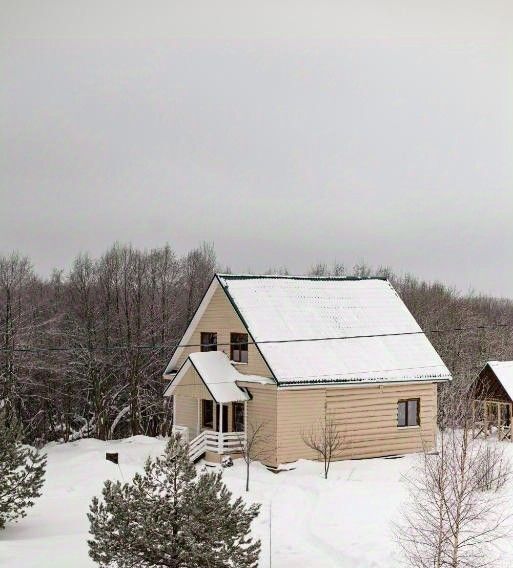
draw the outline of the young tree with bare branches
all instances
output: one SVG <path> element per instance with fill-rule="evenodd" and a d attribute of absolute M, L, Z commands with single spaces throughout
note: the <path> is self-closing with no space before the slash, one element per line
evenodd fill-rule
<path fill-rule="evenodd" d="M 407 565 L 413 568 L 479 568 L 492 565 L 494 559 L 490 544 L 508 533 L 509 518 L 504 502 L 504 494 L 501 490 L 509 477 L 510 465 L 504 454 L 503 446 L 493 441 L 477 440 L 472 437 L 471 410 L 472 390 L 462 385 L 456 385 L 451 388 L 446 388 L 442 398 L 445 407 L 442 416 L 445 422 L 440 429 L 438 440 L 438 453 L 425 452 L 419 464 L 407 479 L 409 490 L 409 506 L 401 523 L 396 526 L 396 537 L 404 552 Z"/>
<path fill-rule="evenodd" d="M 306 445 L 317 453 L 319 459 L 323 461 L 324 469 L 324 478 L 327 479 L 331 463 L 334 459 L 340 458 L 346 442 L 345 437 L 334 420 L 325 412 L 324 417 L 309 428 L 302 432 L 302 439 Z"/>
<path fill-rule="evenodd" d="M 264 460 L 268 455 L 269 449 L 269 445 L 272 441 L 272 435 L 269 431 L 268 426 L 265 421 L 253 422 L 250 421 L 247 425 L 246 431 L 238 433 L 238 440 L 239 444 L 238 449 L 245 463 L 246 475 L 246 480 L 245 491 L 249 492 L 250 476 L 250 467 L 252 462 Z"/>

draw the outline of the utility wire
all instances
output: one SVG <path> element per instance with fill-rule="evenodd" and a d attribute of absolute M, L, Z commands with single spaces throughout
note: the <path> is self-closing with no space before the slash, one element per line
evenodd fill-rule
<path fill-rule="evenodd" d="M 359 375 L 369 373 L 384 373 L 396 371 L 404 371 L 418 369 L 424 369 L 440 367 L 445 367 L 444 363 L 437 365 L 428 365 L 412 367 L 405 367 L 389 369 L 347 371 L 343 373 L 317 374 L 313 375 L 306 375 L 291 377 L 279 381 L 291 387 L 295 382 L 299 386 L 303 386 L 303 379 L 352 375 Z M 221 384 L 234 384 L 233 381 L 215 381 L 209 382 L 207 386 Z M 451 376 L 459 376 L 463 377 L 468 376 L 463 371 L 458 373 L 450 372 Z M 410 379 L 403 382 L 414 382 L 419 381 L 432 382 L 426 379 Z M 433 380 L 444 378 L 436 375 L 426 375 Z M 348 384 L 359 384 L 364 381 L 355 380 L 353 381 L 348 381 Z M 365 384 L 380 383 L 379 379 L 365 382 Z M 319 381 L 319 383 L 326 384 L 332 383 L 337 384 L 336 381 Z M 177 388 L 185 388 L 190 385 L 177 385 Z M 472 367 L 473 370 L 479 370 L 483 368 L 481 367 Z M 244 382 L 244 376 L 241 375 L 240 382 Z M 397 382 L 393 379 L 387 379 L 391 382 Z M 249 380 L 245 382 L 260 383 Z M 312 380 L 309 384 L 315 384 Z M 296 381 L 293 379 L 301 379 Z"/>
<path fill-rule="evenodd" d="M 486 329 L 513 328 L 513 324 L 494 324 L 469 327 L 461 327 L 442 329 L 422 330 L 406 332 L 396 332 L 342 336 L 315 337 L 309 338 L 274 339 L 253 341 L 249 340 L 242 342 L 208 343 L 177 343 L 165 345 L 122 345 L 103 347 L 99 346 L 55 347 L 1 347 L 0 352 L 57 352 L 82 350 L 87 351 L 108 351 L 131 350 L 152 350 L 173 349 L 195 347 L 212 347 L 252 345 L 296 343 L 328 341 L 349 340 L 358 339 L 388 337 L 422 335 L 440 333 L 452 333 L 481 330 Z"/>

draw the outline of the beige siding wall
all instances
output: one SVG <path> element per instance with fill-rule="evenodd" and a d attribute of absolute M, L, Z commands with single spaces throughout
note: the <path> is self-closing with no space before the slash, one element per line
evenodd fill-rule
<path fill-rule="evenodd" d="M 191 366 L 187 371 L 180 382 L 175 388 L 175 395 L 177 396 L 177 400 L 184 397 L 197 398 L 212 400 L 210 393 L 195 369 Z"/>
<path fill-rule="evenodd" d="M 325 389 L 321 388 L 311 389 L 290 390 L 278 389 L 277 398 L 277 413 L 278 417 L 277 424 L 277 463 L 285 463 L 302 458 L 309 459 L 316 459 L 317 455 L 305 445 L 302 439 L 302 434 L 313 426 L 324 415 L 325 397 Z"/>
<path fill-rule="evenodd" d="M 176 425 L 185 426 L 191 431 L 189 433 L 192 437 L 196 435 L 197 427 L 197 414 L 198 406 L 197 399 L 183 396 L 176 396 L 176 414 L 174 422 Z"/>
<path fill-rule="evenodd" d="M 217 332 L 218 350 L 223 351 L 230 357 L 230 333 L 248 333 L 222 288 L 218 287 L 214 293 L 203 315 L 192 334 L 188 344 L 199 345 L 201 341 L 201 332 Z M 249 344 L 248 349 L 248 364 L 237 364 L 237 370 L 244 374 L 252 374 L 269 377 L 273 376 L 254 344 Z M 177 369 L 181 366 L 190 353 L 200 351 L 200 347 L 186 347 L 183 351 L 177 363 Z"/>
<path fill-rule="evenodd" d="M 302 432 L 314 426 L 318 420 L 323 418 L 325 409 L 328 416 L 332 417 L 345 439 L 345 448 L 341 458 L 350 459 L 402 454 L 420 451 L 424 447 L 431 449 L 435 446 L 436 423 L 436 384 L 411 384 L 337 388 L 303 389 L 299 390 L 285 389 L 278 389 L 277 402 L 277 434 L 278 438 L 277 457 L 278 462 L 282 463 L 302 458 L 314 458 L 315 454 L 302 441 Z M 397 428 L 397 401 L 409 398 L 420 398 L 420 427 Z"/>
<path fill-rule="evenodd" d="M 262 434 L 260 443 L 256 448 L 255 453 L 260 461 L 268 465 L 273 466 L 277 466 L 277 452 L 276 448 L 277 434 L 277 389 L 276 385 L 262 385 L 251 383 L 242 383 L 241 381 L 240 385 L 248 388 L 253 398 L 247 404 L 247 418 L 248 430 L 250 434 L 262 423 Z"/>

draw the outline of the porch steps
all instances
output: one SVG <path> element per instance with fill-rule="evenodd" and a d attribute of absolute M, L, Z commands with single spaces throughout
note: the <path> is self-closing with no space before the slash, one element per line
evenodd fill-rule
<path fill-rule="evenodd" d="M 190 460 L 194 463 L 200 459 L 205 453 L 207 449 L 207 443 L 206 439 L 205 432 L 201 432 L 201 433 L 190 441 L 189 446 L 189 456 Z"/>

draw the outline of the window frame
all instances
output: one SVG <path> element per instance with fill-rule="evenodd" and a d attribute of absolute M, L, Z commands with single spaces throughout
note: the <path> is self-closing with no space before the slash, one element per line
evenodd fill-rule
<path fill-rule="evenodd" d="M 207 429 L 214 430 L 214 414 L 213 401 L 208 399 L 202 399 L 201 412 L 201 427 Z M 211 421 L 208 423 L 205 422 L 205 415 L 207 414 L 205 411 L 206 408 L 208 408 L 208 412 L 211 416 Z"/>
<path fill-rule="evenodd" d="M 217 351 L 217 332 L 201 332 L 200 335 L 201 352 Z M 215 338 L 215 342 L 211 340 Z"/>
<path fill-rule="evenodd" d="M 232 402 L 232 432 L 244 433 L 245 428 L 245 406 L 244 402 Z M 238 406 L 241 410 L 242 414 L 242 423 L 236 421 L 236 416 L 237 414 L 236 409 Z M 240 424 L 241 430 L 237 429 L 237 424 Z"/>
<path fill-rule="evenodd" d="M 415 398 L 403 399 L 398 400 L 397 405 L 397 428 L 415 428 L 420 427 L 420 411 L 421 399 L 418 397 Z M 415 424 L 409 424 L 409 402 L 416 402 L 416 414 L 415 418 L 416 422 Z M 399 407 L 400 403 L 405 405 L 404 420 L 404 424 L 400 424 L 399 419 Z"/>
<path fill-rule="evenodd" d="M 235 363 L 243 364 L 247 364 L 249 360 L 249 337 L 248 333 L 230 332 L 230 360 Z M 239 358 L 235 360 L 234 356 L 235 352 L 238 352 Z M 246 353 L 245 359 L 247 360 L 243 360 L 242 353 Z M 245 337 L 245 341 L 241 341 L 241 337 Z M 241 349 L 244 345 L 246 349 Z"/>

